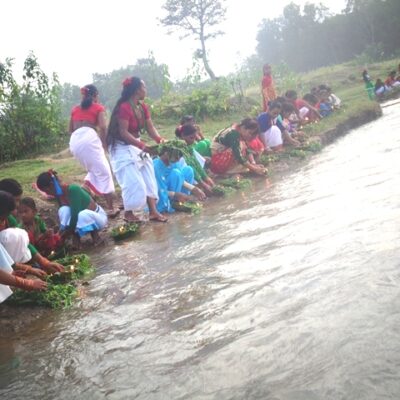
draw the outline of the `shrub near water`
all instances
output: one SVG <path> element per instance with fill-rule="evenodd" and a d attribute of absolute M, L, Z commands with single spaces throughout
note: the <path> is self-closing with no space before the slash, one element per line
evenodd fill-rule
<path fill-rule="evenodd" d="M 61 117 L 60 98 L 60 88 L 56 75 L 50 80 L 40 68 L 35 56 L 31 53 L 25 61 L 22 84 L 18 84 L 12 73 L 12 60 L 8 59 L 4 63 L 0 63 L 0 138 L 1 142 L 0 153 L 0 162 L 14 160 L 23 156 L 30 155 L 41 150 L 54 149 L 55 145 L 61 141 L 66 126 Z"/>

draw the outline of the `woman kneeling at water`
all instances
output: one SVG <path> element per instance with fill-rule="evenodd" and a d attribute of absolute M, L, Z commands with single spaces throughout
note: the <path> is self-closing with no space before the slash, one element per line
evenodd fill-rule
<path fill-rule="evenodd" d="M 192 123 L 187 123 L 176 128 L 175 132 L 176 136 L 182 139 L 186 142 L 187 146 L 184 152 L 183 156 L 184 162 L 188 165 L 193 168 L 194 174 L 195 184 L 199 186 L 207 195 L 212 195 L 212 189 L 215 185 L 214 181 L 209 177 L 204 168 L 205 166 L 205 158 L 196 151 L 195 147 L 197 131 L 196 127 Z"/>
<path fill-rule="evenodd" d="M 100 244 L 101 240 L 98 231 L 106 226 L 107 222 L 107 216 L 104 210 L 94 201 L 86 190 L 75 184 L 68 185 L 60 182 L 58 179 L 55 171 L 48 171 L 39 175 L 37 179 L 37 185 L 39 189 L 48 194 L 56 197 L 60 206 L 58 213 L 60 221 L 62 236 L 65 238 L 72 235 L 74 247 L 80 248 L 80 238 L 90 232 L 94 245 Z"/>
<path fill-rule="evenodd" d="M 206 196 L 203 191 L 194 185 L 194 172 L 191 166 L 183 166 L 179 161 L 182 155 L 179 151 L 174 152 L 170 151 L 167 147 L 163 147 L 158 158 L 153 160 L 155 175 L 157 182 L 159 199 L 157 203 L 157 210 L 160 212 L 173 212 L 174 210 L 171 204 L 174 201 L 183 202 L 194 199 L 190 194 L 191 193 L 200 200 L 204 200 Z"/>
<path fill-rule="evenodd" d="M 211 147 L 212 154 L 211 161 L 211 171 L 216 174 L 236 174 L 250 171 L 261 176 L 265 174 L 265 170 L 264 166 L 255 163 L 251 153 L 247 151 L 248 143 L 252 141 L 259 133 L 259 128 L 257 120 L 249 118 L 245 118 L 240 124 L 235 124 L 231 127 L 223 130 L 218 133 L 213 140 Z"/>

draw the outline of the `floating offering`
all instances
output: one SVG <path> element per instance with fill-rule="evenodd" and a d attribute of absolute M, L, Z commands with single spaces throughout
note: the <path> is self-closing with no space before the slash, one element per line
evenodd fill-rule
<path fill-rule="evenodd" d="M 135 235 L 139 230 L 139 225 L 135 223 L 128 223 L 121 225 L 112 229 L 111 234 L 114 240 L 121 240 Z"/>
<path fill-rule="evenodd" d="M 26 305 L 47 307 L 55 309 L 60 309 L 70 307 L 79 293 L 76 287 L 78 280 L 94 272 L 94 268 L 91 264 L 88 256 L 84 254 L 62 258 L 64 259 L 56 260 L 65 267 L 65 271 L 56 273 L 48 276 L 46 280 L 48 284 L 46 291 L 25 291 L 20 289 L 16 289 L 11 297 L 7 300 L 7 304 L 18 306 L 26 306 Z"/>
<path fill-rule="evenodd" d="M 94 268 L 90 262 L 90 260 L 88 256 L 84 254 L 76 255 L 65 257 L 62 259 L 56 260 L 64 266 L 65 270 L 62 272 L 58 272 L 53 274 L 48 277 L 48 281 L 56 284 L 60 283 L 64 283 L 74 281 L 82 278 L 94 272 Z"/>
<path fill-rule="evenodd" d="M 203 204 L 195 202 L 191 202 L 187 201 L 189 202 L 174 202 L 172 203 L 172 207 L 177 211 L 185 212 L 193 214 L 197 214 L 200 213 Z"/>
<path fill-rule="evenodd" d="M 223 187 L 228 187 L 239 190 L 239 189 L 243 189 L 247 188 L 251 186 L 251 180 L 246 178 L 237 177 L 235 178 L 224 179 L 219 181 L 218 180 L 218 185 L 225 186 Z"/>
<path fill-rule="evenodd" d="M 212 189 L 213 194 L 218 197 L 223 197 L 229 195 L 235 191 L 236 190 L 232 187 L 219 185 L 215 185 Z"/>
<path fill-rule="evenodd" d="M 48 283 L 47 291 L 33 291 L 29 292 L 18 289 L 16 289 L 11 297 L 5 303 L 17 306 L 24 306 L 28 305 L 33 306 L 41 306 L 56 309 L 68 308 L 73 304 L 74 300 L 77 296 L 78 291 L 74 285 L 70 283 L 66 284 L 56 284 Z"/>
<path fill-rule="evenodd" d="M 61 258 L 66 256 L 67 252 L 65 246 L 63 246 L 63 247 L 55 251 L 56 250 L 52 250 L 48 256 L 46 257 L 50 260 L 53 260 Z"/>

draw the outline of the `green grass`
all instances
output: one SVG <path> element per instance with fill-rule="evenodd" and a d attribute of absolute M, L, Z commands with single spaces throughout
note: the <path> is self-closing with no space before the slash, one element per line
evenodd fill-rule
<path fill-rule="evenodd" d="M 46 157 L 46 158 L 29 159 L 6 163 L 0 165 L 0 179 L 7 178 L 14 178 L 23 185 L 24 195 L 31 196 L 38 193 L 32 189 L 32 183 L 36 181 L 37 176 L 41 173 L 46 171 L 52 168 L 56 170 L 62 178 L 65 177 L 71 183 L 77 180 L 81 181 L 85 173 L 77 161 L 72 158 L 54 159 Z"/>

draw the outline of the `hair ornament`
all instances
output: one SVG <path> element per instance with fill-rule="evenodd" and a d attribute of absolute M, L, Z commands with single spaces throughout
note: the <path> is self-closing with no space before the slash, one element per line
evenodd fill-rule
<path fill-rule="evenodd" d="M 89 89 L 87 87 L 83 87 L 80 89 L 80 93 L 85 96 L 87 96 L 89 93 Z"/>
<path fill-rule="evenodd" d="M 132 78 L 130 77 L 128 78 L 126 78 L 123 82 L 123 86 L 126 87 L 130 85 L 131 85 L 132 81 Z"/>

